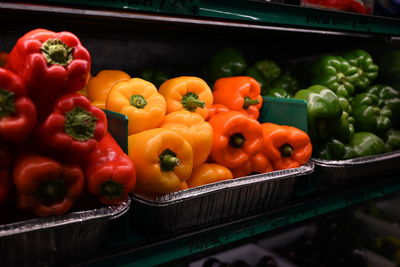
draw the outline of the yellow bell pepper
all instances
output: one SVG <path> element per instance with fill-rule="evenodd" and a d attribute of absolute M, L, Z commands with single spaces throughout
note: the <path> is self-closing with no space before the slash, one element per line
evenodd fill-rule
<path fill-rule="evenodd" d="M 113 85 L 118 82 L 131 79 L 131 77 L 126 73 L 122 71 L 118 70 L 102 70 L 95 76 L 90 79 L 87 86 L 87 98 L 91 101 L 93 105 L 99 108 L 105 109 L 105 105 L 106 99 Z"/>
<path fill-rule="evenodd" d="M 210 154 L 212 145 L 213 130 L 210 124 L 204 120 L 202 116 L 197 113 L 193 113 L 185 110 L 181 110 L 167 114 L 164 119 L 160 127 L 169 129 L 174 131 L 181 135 L 191 146 L 193 150 L 193 166 L 196 167 L 205 162 Z"/>
<path fill-rule="evenodd" d="M 186 181 L 191 175 L 193 163 L 193 153 L 190 144 L 181 136 L 175 132 L 168 129 L 160 128 L 155 128 L 132 135 L 128 136 L 128 154 L 135 166 L 137 178 L 137 183 L 133 192 L 144 195 L 157 195 L 170 193 L 180 190 L 182 183 Z"/>
<path fill-rule="evenodd" d="M 159 89 L 160 94 L 162 94 L 166 100 L 167 106 L 167 114 L 177 111 L 183 110 L 183 109 L 200 114 L 205 120 L 208 115 L 208 108 L 210 108 L 213 102 L 213 95 L 211 89 L 203 79 L 197 77 L 187 76 L 183 76 L 167 80 L 161 85 Z"/>
<path fill-rule="evenodd" d="M 165 100 L 162 95 L 158 93 L 157 88 L 151 83 L 139 78 L 133 78 L 129 80 L 116 83 L 110 91 L 106 101 L 106 109 L 112 111 L 124 114 L 128 117 L 128 134 L 130 135 L 138 133 L 142 131 L 158 127 L 164 119 L 166 110 L 166 105 Z"/>
<path fill-rule="evenodd" d="M 226 180 L 233 179 L 233 175 L 229 169 L 221 165 L 214 163 L 204 163 L 199 166 L 193 169 L 192 174 L 186 182 L 189 188 L 221 181 Z"/>

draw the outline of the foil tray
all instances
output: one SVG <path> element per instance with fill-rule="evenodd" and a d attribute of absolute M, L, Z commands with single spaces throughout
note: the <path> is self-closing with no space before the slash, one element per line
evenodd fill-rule
<path fill-rule="evenodd" d="M 400 150 L 388 153 L 345 160 L 325 160 L 312 158 L 311 161 L 315 164 L 315 169 L 311 176 L 311 177 L 321 190 L 333 190 L 372 182 L 393 176 L 398 175 L 400 168 Z"/>
<path fill-rule="evenodd" d="M 0 266 L 63 266 L 68 264 L 89 257 L 99 249 L 106 234 L 110 222 L 126 213 L 130 206 L 132 200 L 128 199 L 119 205 L 102 207 L 97 209 L 69 213 L 64 215 L 39 218 L 8 224 L 0 225 Z"/>
<path fill-rule="evenodd" d="M 298 177 L 307 175 L 312 173 L 314 169 L 314 164 L 309 161 L 301 167 L 248 176 L 219 182 L 201 186 L 165 195 L 154 200 L 147 199 L 139 195 L 132 194 L 132 208 L 135 219 L 132 220 L 138 230 L 150 234 L 169 233 L 218 222 L 243 216 L 274 207 L 278 206 L 288 200 L 292 193 L 295 182 Z"/>

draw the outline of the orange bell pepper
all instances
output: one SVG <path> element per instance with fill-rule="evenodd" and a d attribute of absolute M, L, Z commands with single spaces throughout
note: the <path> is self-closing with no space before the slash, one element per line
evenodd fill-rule
<path fill-rule="evenodd" d="M 182 183 L 186 181 L 191 175 L 193 163 L 193 153 L 190 145 L 182 136 L 171 130 L 162 128 L 157 128 L 148 130 L 132 135 L 128 136 L 128 154 L 135 166 L 137 177 L 136 186 L 133 192 L 144 195 L 165 194 L 177 191 L 181 188 Z"/>
<path fill-rule="evenodd" d="M 182 182 L 181 186 L 179 190 L 185 190 L 189 188 L 186 182 Z"/>
<path fill-rule="evenodd" d="M 231 171 L 227 168 L 221 165 L 213 163 L 204 163 L 199 166 L 193 169 L 192 174 L 186 182 L 189 188 L 191 188 L 220 181 L 232 179 L 233 177 Z"/>
<path fill-rule="evenodd" d="M 212 92 L 210 88 L 205 81 L 200 78 L 196 77 L 187 76 L 183 76 L 167 80 L 161 85 L 159 89 L 160 94 L 162 94 L 166 100 L 167 106 L 167 114 L 184 109 L 189 111 L 199 113 L 205 120 L 208 115 L 208 108 L 212 105 L 213 101 L 213 97 Z"/>
<path fill-rule="evenodd" d="M 157 88 L 151 83 L 139 78 L 134 78 L 129 80 L 116 83 L 110 91 L 106 101 L 106 109 L 112 111 L 127 115 L 128 119 L 128 134 L 131 135 L 146 130 L 158 127 L 164 119 L 166 110 L 166 105 L 165 100 L 162 95 L 158 93 Z"/>
<path fill-rule="evenodd" d="M 297 128 L 290 126 L 279 125 L 271 123 L 262 123 L 261 125 L 264 137 L 263 152 L 270 160 L 275 169 L 278 170 L 292 168 L 296 168 L 306 163 L 312 155 L 312 145 L 309 136 L 303 131 Z"/>
<path fill-rule="evenodd" d="M 212 147 L 210 155 L 210 159 L 215 162 L 229 168 L 236 168 L 242 165 L 253 156 L 260 152 L 263 142 L 263 133 L 259 122 L 238 111 L 227 111 L 214 116 L 209 122 L 214 130 Z"/>
<path fill-rule="evenodd" d="M 243 113 L 254 119 L 258 119 L 259 115 L 259 111 L 262 105 L 263 100 L 260 94 L 261 91 L 259 83 L 254 79 L 250 77 L 246 76 L 237 76 L 235 77 L 231 77 L 221 78 L 216 81 L 213 88 L 214 104 L 220 104 L 225 105 L 228 109 L 242 112 Z"/>
<path fill-rule="evenodd" d="M 108 95 L 113 85 L 121 81 L 126 81 L 132 78 L 126 73 L 122 71 L 118 70 L 101 70 L 97 75 L 93 77 L 88 81 L 87 88 L 87 96 L 94 106 L 105 109 L 105 103 Z"/>
<path fill-rule="evenodd" d="M 208 121 L 214 116 L 220 113 L 225 112 L 230 110 L 225 106 L 221 104 L 214 104 L 209 108 L 209 112 L 207 117 L 206 120 L 207 121 Z"/>
<path fill-rule="evenodd" d="M 208 122 L 204 121 L 203 117 L 199 114 L 190 112 L 185 110 L 177 111 L 166 115 L 160 127 L 169 129 L 174 131 L 181 135 L 191 146 L 193 150 L 193 165 L 194 167 L 198 166 L 207 160 L 211 150 L 212 142 L 213 130 L 211 126 Z"/>
<path fill-rule="evenodd" d="M 271 163 L 267 157 L 262 153 L 259 153 L 252 157 L 251 158 L 251 159 L 241 166 L 237 168 L 231 169 L 234 178 L 236 178 L 246 176 L 253 174 L 267 173 L 268 172 L 274 171 L 274 169 Z"/>

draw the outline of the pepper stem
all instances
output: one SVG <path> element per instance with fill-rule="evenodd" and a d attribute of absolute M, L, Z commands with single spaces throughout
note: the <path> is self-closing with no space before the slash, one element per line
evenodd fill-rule
<path fill-rule="evenodd" d="M 285 144 L 281 146 L 280 150 L 282 157 L 290 157 L 293 153 L 293 148 L 292 146 L 288 144 Z"/>
<path fill-rule="evenodd" d="M 230 138 L 230 144 L 234 147 L 239 148 L 243 146 L 245 141 L 245 140 L 244 136 L 240 133 L 236 133 L 238 134 L 233 134 Z"/>
<path fill-rule="evenodd" d="M 205 105 L 205 102 L 198 99 L 198 95 L 192 92 L 188 92 L 187 94 L 183 96 L 181 102 L 184 108 L 192 112 L 196 110 L 197 107 L 201 107 L 202 109 Z"/>
<path fill-rule="evenodd" d="M 60 201 L 63 199 L 66 193 L 65 182 L 63 179 L 52 179 L 54 180 L 49 180 L 42 182 L 39 186 L 37 192 L 36 190 L 37 198 L 39 199 L 43 202 L 48 205 L 51 205 Z"/>
<path fill-rule="evenodd" d="M 259 100 L 257 99 L 251 99 L 251 98 L 247 96 L 245 97 L 244 98 L 244 102 L 243 107 L 244 109 L 248 109 L 251 105 L 255 105 L 259 104 Z"/>
<path fill-rule="evenodd" d="M 14 105 L 15 99 L 15 94 L 16 93 L 5 90 L 0 89 L 0 118 L 15 114 L 15 103 Z"/>
<path fill-rule="evenodd" d="M 58 65 L 65 66 L 69 64 L 73 59 L 73 48 L 70 47 L 63 42 L 59 39 L 49 39 L 43 43 L 41 47 L 41 51 L 44 56 L 45 57 L 48 64 L 53 65 Z"/>
<path fill-rule="evenodd" d="M 175 153 L 169 149 L 164 150 L 162 153 L 159 157 L 160 161 L 160 166 L 162 171 L 173 171 L 175 167 L 179 165 L 180 164 L 179 160 L 176 156 L 176 153 Z"/>
<path fill-rule="evenodd" d="M 131 106 L 133 106 L 139 109 L 143 109 L 147 104 L 147 102 L 145 98 L 141 95 L 132 95 L 129 100 Z"/>
<path fill-rule="evenodd" d="M 123 185 L 112 180 L 107 180 L 109 181 L 106 181 L 100 185 L 100 190 L 99 190 L 101 195 L 106 197 L 109 199 L 111 199 L 120 198 L 124 192 L 124 185 Z"/>
<path fill-rule="evenodd" d="M 65 113 L 65 132 L 74 139 L 81 141 L 86 141 L 93 138 L 97 119 L 94 115 L 78 106 L 76 106 L 70 111 Z"/>

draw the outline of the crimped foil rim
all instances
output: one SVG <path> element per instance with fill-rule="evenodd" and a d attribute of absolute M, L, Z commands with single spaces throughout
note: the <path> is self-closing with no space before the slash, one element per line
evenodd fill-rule
<path fill-rule="evenodd" d="M 73 212 L 62 215 L 46 217 L 37 218 L 8 224 L 0 225 L 0 238 L 3 237 L 18 234 L 34 231 L 46 230 L 50 228 L 62 226 L 88 222 L 94 220 L 104 220 L 106 221 L 118 218 L 128 211 L 131 201 L 129 197 L 118 205 L 110 205 L 95 209 L 82 211 Z"/>
<path fill-rule="evenodd" d="M 308 161 L 307 163 L 297 168 L 288 169 L 247 176 L 231 180 L 227 180 L 205 185 L 200 186 L 164 195 L 155 199 L 149 199 L 143 196 L 136 194 L 131 194 L 131 197 L 136 201 L 144 203 L 147 205 L 154 205 L 159 206 L 175 204 L 177 202 L 201 196 L 218 192 L 226 189 L 253 184 L 262 183 L 271 180 L 277 180 L 286 179 L 294 177 L 306 175 L 312 173 L 314 170 L 314 162 Z"/>

